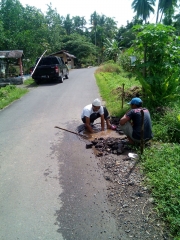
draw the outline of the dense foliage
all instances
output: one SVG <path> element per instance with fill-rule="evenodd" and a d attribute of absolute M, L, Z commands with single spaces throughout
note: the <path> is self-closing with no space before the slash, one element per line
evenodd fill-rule
<path fill-rule="evenodd" d="M 78 66 L 83 66 L 99 64 L 105 61 L 113 59 L 116 61 L 121 50 L 128 48 L 132 45 L 132 40 L 135 40 L 135 35 L 131 28 L 137 24 L 143 24 L 143 21 L 148 19 L 149 13 L 153 12 L 155 0 L 151 1 L 143 0 L 136 0 L 132 1 L 132 8 L 134 9 L 135 15 L 130 23 L 128 21 L 126 26 L 121 26 L 118 30 L 117 25 L 114 19 L 108 17 L 103 14 L 99 15 L 95 10 L 89 17 L 89 21 L 88 23 L 84 17 L 78 16 L 69 17 L 71 15 L 64 16 L 60 15 L 55 8 L 55 10 L 50 3 L 45 14 L 41 12 L 41 10 L 29 5 L 23 6 L 19 0 L 0 0 L 0 50 L 13 50 L 18 49 L 23 50 L 24 54 L 23 64 L 26 72 L 32 64 L 34 64 L 35 59 L 41 55 L 46 49 L 48 54 L 65 49 L 77 57 L 76 62 Z M 158 0 L 158 21 L 164 21 L 175 26 L 178 33 L 180 26 L 180 18 L 178 12 L 175 13 L 178 1 L 166 1 Z M 142 15 L 142 10 L 145 15 Z"/>
<path fill-rule="evenodd" d="M 144 92 L 147 96 L 146 101 L 150 101 L 154 106 L 162 106 L 166 104 L 175 100 L 179 99 L 180 95 L 180 38 L 174 34 L 175 30 L 174 28 L 160 24 L 149 24 L 142 26 L 138 25 L 134 27 L 134 31 L 136 35 L 136 38 L 132 46 L 129 50 L 129 55 L 135 55 L 136 59 L 135 66 L 133 66 L 133 71 L 142 85 Z"/>

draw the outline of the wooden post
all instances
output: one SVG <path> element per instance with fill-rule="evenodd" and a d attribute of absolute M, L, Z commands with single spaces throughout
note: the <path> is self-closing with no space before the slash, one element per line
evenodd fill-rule
<path fill-rule="evenodd" d="M 140 144 L 141 154 L 143 154 L 144 144 L 144 112 L 145 111 L 141 110 L 141 140 Z"/>
<path fill-rule="evenodd" d="M 123 82 L 122 89 L 122 108 L 123 110 L 124 100 L 124 88 L 125 84 Z"/>
<path fill-rule="evenodd" d="M 19 58 L 18 61 L 20 69 L 20 76 L 23 77 L 23 71 L 21 58 Z"/>

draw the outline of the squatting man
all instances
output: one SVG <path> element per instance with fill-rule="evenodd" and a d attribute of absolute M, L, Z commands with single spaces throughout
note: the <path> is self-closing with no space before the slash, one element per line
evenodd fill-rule
<path fill-rule="evenodd" d="M 82 112 L 81 117 L 82 120 L 85 125 L 85 129 L 86 128 L 88 132 L 93 133 L 93 130 L 92 125 L 94 121 L 98 118 L 102 119 L 101 120 L 101 131 L 104 131 L 105 129 L 105 123 L 106 121 L 107 129 L 114 129 L 114 125 L 113 127 L 110 123 L 110 117 L 107 108 L 101 105 L 101 101 L 97 98 L 90 104 L 84 107 Z"/>
<path fill-rule="evenodd" d="M 150 114 L 148 110 L 148 109 L 142 107 L 142 101 L 140 98 L 136 97 L 135 98 L 131 98 L 133 99 L 127 104 L 130 104 L 131 108 L 131 110 L 127 111 L 125 115 L 121 118 L 119 123 L 120 123 L 119 127 L 124 133 L 127 137 L 129 141 L 130 144 L 140 143 L 141 139 L 141 129 L 142 121 L 141 110 L 143 110 L 144 114 L 144 141 L 148 141 L 148 140 L 152 139 L 153 136 L 152 131 L 152 127 Z"/>

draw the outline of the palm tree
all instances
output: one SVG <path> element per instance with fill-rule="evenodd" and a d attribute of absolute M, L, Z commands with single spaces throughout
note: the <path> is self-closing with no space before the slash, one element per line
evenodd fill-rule
<path fill-rule="evenodd" d="M 96 32 L 95 33 L 95 47 L 97 45 L 96 34 L 97 27 L 99 18 L 99 16 L 96 11 L 92 14 L 91 15 L 90 23 L 92 24 L 92 31 Z"/>
<path fill-rule="evenodd" d="M 134 10 L 134 13 L 135 11 L 138 19 L 139 17 L 143 19 L 144 22 L 145 20 L 145 24 L 150 15 L 150 13 L 154 13 L 154 9 L 153 6 L 155 6 L 155 0 L 133 0 L 132 4 L 131 5 Z"/>
<path fill-rule="evenodd" d="M 178 0 L 159 0 L 158 5 L 156 20 L 156 23 L 158 23 L 159 15 L 161 12 L 161 16 L 159 22 L 161 22 L 163 14 L 164 15 L 169 15 L 171 12 L 171 16 L 172 16 L 174 12 L 176 7 L 177 7 L 177 4 Z"/>

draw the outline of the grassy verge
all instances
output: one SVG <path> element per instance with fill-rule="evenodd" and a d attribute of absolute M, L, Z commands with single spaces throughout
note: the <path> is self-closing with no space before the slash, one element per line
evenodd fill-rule
<path fill-rule="evenodd" d="M 2 109 L 7 106 L 14 101 L 20 98 L 29 91 L 26 89 L 19 88 L 14 85 L 8 85 L 8 86 L 0 88 L 0 109 Z"/>
<path fill-rule="evenodd" d="M 153 127 L 153 132 L 155 141 L 150 149 L 145 149 L 142 157 L 141 166 L 146 177 L 146 181 L 151 191 L 156 203 L 155 207 L 160 217 L 167 222 L 171 233 L 176 240 L 180 240 L 180 145 L 178 144 L 180 140 L 180 108 L 177 104 L 173 104 L 170 109 L 165 114 L 153 112 L 151 112 Z M 124 84 L 125 90 L 132 89 L 133 86 L 139 84 L 133 78 L 129 79 L 127 74 L 122 70 L 116 71 L 115 65 L 112 71 L 107 66 L 99 68 L 95 75 L 101 96 L 106 103 L 107 108 L 111 114 L 120 117 L 128 110 L 127 100 L 122 110 L 122 99 L 121 101 L 122 84 Z"/>
<path fill-rule="evenodd" d="M 120 69 L 119 68 L 119 73 L 115 72 L 104 72 L 103 73 L 104 69 L 99 69 L 95 74 L 100 93 L 103 99 L 106 103 L 106 105 L 111 114 L 111 115 L 120 116 L 124 114 L 127 110 L 129 106 L 127 104 L 131 98 L 131 95 L 123 100 L 123 102 L 122 103 L 123 84 L 124 86 L 124 90 L 126 91 L 132 87 L 135 86 L 140 86 L 140 84 L 133 78 L 129 79 L 127 75 Z M 104 71 L 107 71 L 106 67 Z M 122 109 L 122 105 L 123 103 L 123 107 Z"/>
<path fill-rule="evenodd" d="M 180 148 L 179 144 L 165 144 L 158 145 L 154 145 L 151 149 L 146 149 L 142 157 L 142 166 L 144 171 L 146 175 L 146 181 L 151 191 L 156 203 L 156 209 L 161 216 L 169 223 L 170 230 L 172 234 L 176 235 L 178 237 L 175 239 L 180 239 L 180 223 Z"/>
<path fill-rule="evenodd" d="M 22 96 L 28 92 L 28 89 L 23 88 L 13 85 L 8 85 L 8 86 L 0 88 L 0 109 L 2 109 L 7 106 L 14 101 L 22 97 Z M 24 81 L 23 85 L 27 86 L 28 87 L 36 87 L 37 85 L 32 78 L 29 79 Z"/>
<path fill-rule="evenodd" d="M 30 86 L 35 86 L 33 87 L 37 86 L 37 85 L 33 79 L 31 78 L 29 79 L 28 79 L 24 81 L 24 85 L 32 87 Z"/>

